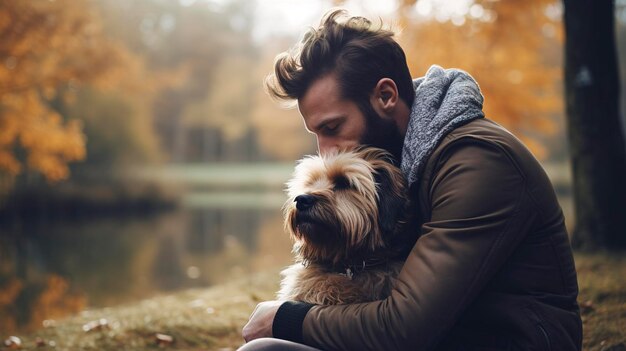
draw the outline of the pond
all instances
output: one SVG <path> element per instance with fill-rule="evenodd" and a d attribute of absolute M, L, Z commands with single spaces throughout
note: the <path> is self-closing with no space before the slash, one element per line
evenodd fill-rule
<path fill-rule="evenodd" d="M 113 306 L 189 288 L 204 288 L 255 272 L 286 265 L 291 262 L 291 241 L 283 231 L 281 208 L 285 195 L 279 190 L 265 192 L 219 192 L 189 193 L 180 209 L 142 218 L 112 218 L 74 222 L 62 222 L 36 221 L 6 225 L 0 229 L 0 330 L 4 332 L 21 332 L 37 329 L 54 320 L 86 309 Z"/>
<path fill-rule="evenodd" d="M 180 208 L 149 217 L 93 219 L 76 222 L 32 221 L 0 226 L 0 331 L 7 333 L 34 330 L 53 320 L 87 309 L 113 306 L 189 288 L 204 288 L 256 272 L 288 265 L 292 260 L 290 239 L 283 231 L 281 207 L 287 196 L 280 190 L 293 169 L 293 164 L 279 165 L 254 165 L 177 167 L 145 171 L 143 178 L 159 177 L 159 181 L 173 181 L 187 185 L 188 191 Z M 567 179 L 558 178 L 565 168 L 546 165 L 555 183 L 570 229 L 573 221 L 573 208 Z"/>

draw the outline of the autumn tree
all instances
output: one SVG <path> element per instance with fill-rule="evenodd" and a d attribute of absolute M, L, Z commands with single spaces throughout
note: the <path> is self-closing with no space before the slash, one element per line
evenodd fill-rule
<path fill-rule="evenodd" d="M 566 0 L 564 15 L 566 40 L 565 49 L 565 80 L 568 126 L 572 163 L 576 219 L 573 242 L 576 247 L 587 249 L 626 249 L 624 207 L 626 196 L 626 147 L 620 122 L 619 105 L 619 79 L 615 41 L 614 20 L 614 1 L 604 1 Z"/>
<path fill-rule="evenodd" d="M 562 36 L 560 28 L 560 5 L 552 0 L 508 1 L 469 1 L 453 8 L 445 1 L 427 0 L 403 0 L 397 13 L 400 32 L 400 41 L 407 54 L 408 62 L 414 76 L 423 76 L 430 65 L 437 64 L 446 68 L 456 67 L 467 71 L 476 78 L 485 97 L 484 111 L 487 117 L 496 121 L 511 130 L 523 140 L 538 157 L 547 156 L 547 151 L 537 136 L 552 135 L 557 131 L 556 117 L 561 116 L 562 107 L 560 79 L 560 51 Z"/>
<path fill-rule="evenodd" d="M 54 101 L 71 100 L 77 88 L 86 84 L 105 87 L 118 80 L 134 65 L 132 59 L 123 48 L 106 39 L 95 15 L 87 2 L 66 0 L 51 1 L 35 0 L 31 1 L 0 1 L 0 105 L 0 174 L 6 179 L 28 170 L 39 172 L 49 180 L 59 180 L 68 177 L 68 162 L 85 158 L 85 140 L 79 120 L 66 118 L 56 107 Z"/>

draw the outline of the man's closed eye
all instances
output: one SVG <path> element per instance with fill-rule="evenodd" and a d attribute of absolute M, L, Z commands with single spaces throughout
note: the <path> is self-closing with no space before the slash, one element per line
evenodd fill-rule
<path fill-rule="evenodd" d="M 320 130 L 323 135 L 331 136 L 332 135 L 336 135 L 339 131 L 339 130 L 341 123 L 337 122 L 336 123 L 332 123 L 326 124 Z"/>

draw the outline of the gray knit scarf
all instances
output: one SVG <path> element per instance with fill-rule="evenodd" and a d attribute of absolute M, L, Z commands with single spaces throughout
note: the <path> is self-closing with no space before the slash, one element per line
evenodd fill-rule
<path fill-rule="evenodd" d="M 424 77 L 418 78 L 413 81 L 416 94 L 410 113 L 410 118 L 402 150 L 401 168 L 410 185 L 414 184 L 419 178 L 428 159 L 441 140 L 452 130 L 472 120 L 484 117 L 482 110 L 483 98 L 477 83 L 468 73 L 457 69 L 445 69 L 433 64 Z"/>

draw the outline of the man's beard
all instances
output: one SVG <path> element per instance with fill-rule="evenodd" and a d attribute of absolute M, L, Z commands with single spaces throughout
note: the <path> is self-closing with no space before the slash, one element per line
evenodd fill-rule
<path fill-rule="evenodd" d="M 395 121 L 381 117 L 371 106 L 372 105 L 368 101 L 359 105 L 361 110 L 365 117 L 366 126 L 365 132 L 360 141 L 361 144 L 384 149 L 391 153 L 397 163 L 400 164 L 404 139 Z"/>

